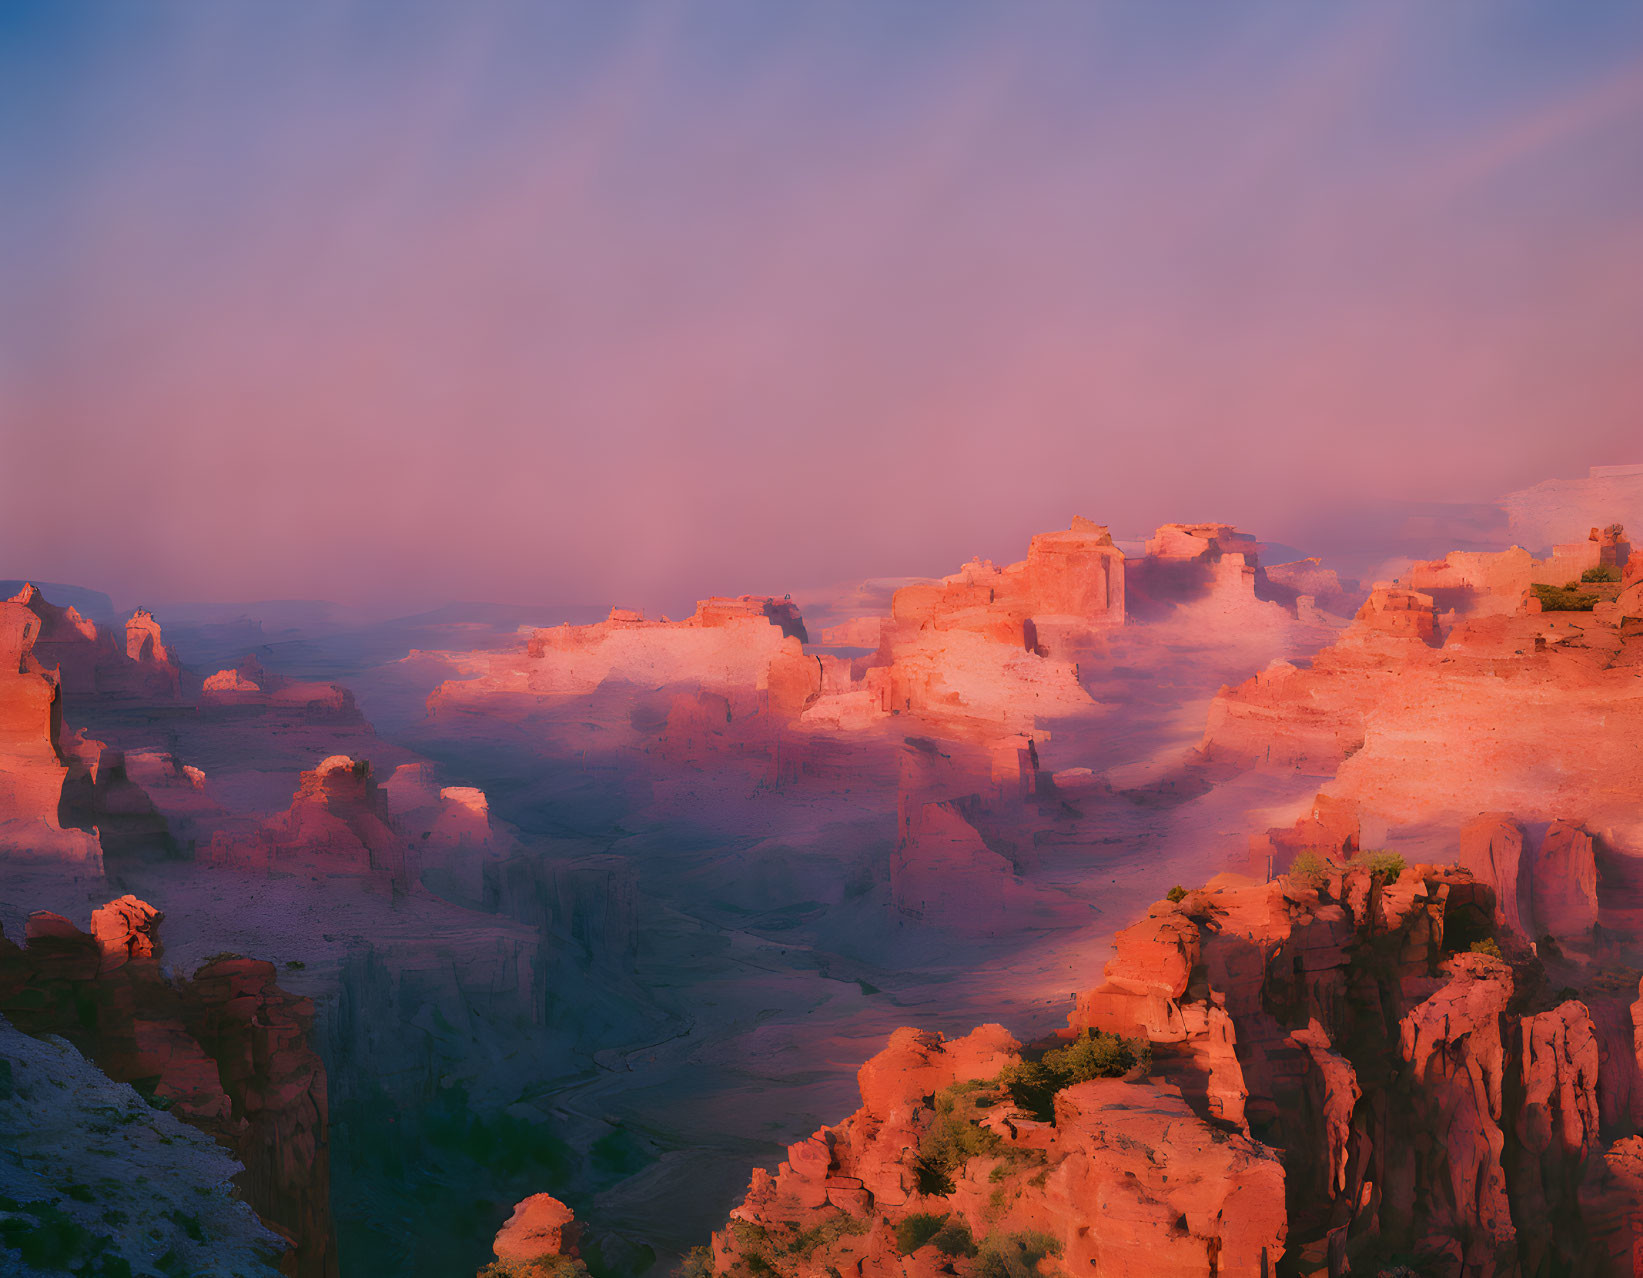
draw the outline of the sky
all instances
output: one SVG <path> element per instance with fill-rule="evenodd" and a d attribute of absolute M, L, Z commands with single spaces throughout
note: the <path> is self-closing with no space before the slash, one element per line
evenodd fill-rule
<path fill-rule="evenodd" d="M 86 584 L 125 599 L 592 602 L 673 610 L 696 597 L 952 569 L 971 556 L 1019 559 L 1029 535 L 1086 515 L 1129 537 L 1166 521 L 1226 520 L 1303 550 L 1400 501 L 1485 500 L 1536 480 L 1643 457 L 1643 6 L 1510 0 L 1351 4 L 843 2 L 190 4 L 0 3 L 0 574 Z"/>

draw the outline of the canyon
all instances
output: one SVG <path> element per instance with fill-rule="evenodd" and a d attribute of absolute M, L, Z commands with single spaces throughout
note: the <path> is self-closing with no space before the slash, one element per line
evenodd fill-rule
<path fill-rule="evenodd" d="M 1172 523 L 1131 541 L 1086 518 L 1028 539 L 1023 560 L 776 595 L 708 596 L 679 621 L 634 610 L 460 609 L 357 628 L 211 612 L 88 617 L 24 583 L 0 608 L 0 938 L 0 1032 L 33 1042 L 13 1069 L 36 1092 L 51 1052 L 176 1144 L 179 1176 L 201 1178 L 222 1273 L 276 1270 L 302 1278 L 468 1273 L 1095 1274 L 1623 1273 L 1643 1251 L 1643 753 L 1643 557 L 1606 509 L 1571 526 L 1563 490 L 1503 507 L 1533 547 L 1466 548 L 1357 583 L 1320 558 L 1285 558 L 1229 523 Z M 0 1183 L 0 1253 L 17 1263 L 61 1214 L 85 1256 L 113 1256 L 120 1231 L 99 1228 L 62 1178 L 37 1200 Z M 168 1207 L 155 1227 L 179 1257 L 200 1242 Z M 1578 490 L 1578 500 L 1623 505 L 1624 474 Z M 171 1148 L 145 1127 L 129 1157 L 150 1167 Z"/>

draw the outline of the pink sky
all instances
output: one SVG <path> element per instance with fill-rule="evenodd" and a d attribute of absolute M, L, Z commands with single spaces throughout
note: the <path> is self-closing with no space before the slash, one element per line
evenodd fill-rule
<path fill-rule="evenodd" d="M 1622 11 L 1403 6 L 1171 9 L 842 7 L 797 18 L 734 5 L 696 9 L 432 10 L 400 22 L 384 8 L 195 10 L 38 22 L 0 44 L 0 179 L 24 196 L 0 237 L 0 431 L 8 489 L 0 510 L 0 574 L 77 582 L 129 599 L 319 597 L 418 604 L 449 598 L 633 603 L 665 609 L 707 592 L 782 591 L 829 580 L 947 570 L 972 554 L 1018 558 L 1030 533 L 1084 514 L 1132 535 L 1165 520 L 1224 519 L 1301 546 L 1382 501 L 1480 498 L 1596 463 L 1643 460 L 1643 23 Z"/>

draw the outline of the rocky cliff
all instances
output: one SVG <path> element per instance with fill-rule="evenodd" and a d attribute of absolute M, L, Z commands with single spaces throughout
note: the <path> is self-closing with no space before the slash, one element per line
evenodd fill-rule
<path fill-rule="evenodd" d="M 1177 892 L 1119 935 L 1102 983 L 1082 993 L 1062 1034 L 1025 1048 L 998 1025 L 952 1040 L 906 1028 L 860 1070 L 861 1110 L 793 1147 L 775 1173 L 756 1171 L 747 1197 L 693 1265 L 701 1272 L 1177 1275 L 1407 1273 L 1503 1278 L 1547 1274 L 1629 1274 L 1643 1237 L 1643 1140 L 1636 1135 L 1638 1058 L 1632 1027 L 1643 1023 L 1643 997 L 1613 970 L 1539 954 L 1497 923 L 1495 891 L 1462 869 L 1383 860 L 1316 867 L 1263 884 L 1224 876 L 1201 890 Z"/>

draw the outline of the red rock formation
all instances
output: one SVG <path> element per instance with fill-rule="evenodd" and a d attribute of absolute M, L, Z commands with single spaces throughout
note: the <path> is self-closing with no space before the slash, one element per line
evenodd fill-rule
<path fill-rule="evenodd" d="M 1198 1118 L 1173 1086 L 1108 1079 L 1085 1082 L 1055 1094 L 1053 1126 L 1018 1109 L 996 1078 L 1020 1062 L 1019 1045 L 999 1026 L 984 1026 L 956 1041 L 904 1028 L 859 1073 L 862 1107 L 849 1120 L 793 1145 L 775 1175 L 756 1171 L 747 1197 L 712 1244 L 716 1271 L 759 1260 L 781 1273 L 976 1273 L 1038 1237 L 1047 1239 L 1065 1272 L 1123 1275 L 1271 1274 L 1284 1245 L 1283 1172 L 1271 1151 L 1242 1135 L 1229 1135 Z M 953 1166 L 946 1185 L 935 1184 L 924 1151 L 942 1158 L 940 1139 L 957 1124 L 978 1151 Z M 916 1216 L 939 1216 L 955 1241 L 928 1245 L 931 1229 L 915 1239 L 925 1245 L 904 1256 L 897 1226 Z"/>
<path fill-rule="evenodd" d="M 772 597 L 745 595 L 737 597 L 712 597 L 698 602 L 694 616 L 688 623 L 707 628 L 720 627 L 739 619 L 762 618 L 778 626 L 784 637 L 795 638 L 802 644 L 808 640 L 801 612 L 791 599 L 776 600 Z"/>
<path fill-rule="evenodd" d="M 1025 560 L 1002 569 L 977 559 L 947 578 L 905 586 L 893 594 L 890 618 L 882 625 L 876 665 L 853 674 L 852 683 L 823 689 L 804 719 L 818 727 L 837 728 L 862 716 L 842 713 L 841 699 L 854 711 L 861 692 L 879 715 L 904 715 L 928 721 L 942 737 L 978 741 L 1033 730 L 1040 719 L 1087 711 L 1092 703 L 1078 683 L 1076 661 L 1099 643 L 1102 632 L 1124 621 L 1124 558 L 1104 527 L 1077 518 L 1069 531 L 1035 535 Z"/>
<path fill-rule="evenodd" d="M 406 891 L 417 881 L 418 869 L 414 852 L 390 813 L 387 794 L 378 786 L 368 762 L 337 754 L 324 759 L 314 770 L 302 773 L 299 788 L 285 813 L 247 834 L 218 831 L 205 858 L 211 865 L 268 873 L 300 873 L 371 878 L 385 888 Z"/>
<path fill-rule="evenodd" d="M 1040 618 L 1067 618 L 1087 629 L 1124 622 L 1124 558 L 1105 527 L 1077 517 L 1068 531 L 1040 534 L 1031 539 L 1026 560 L 1001 569 L 986 561 L 973 560 L 950 577 L 903 587 L 893 596 L 890 627 L 895 637 L 924 630 L 973 632 L 999 642 L 1029 646 L 1027 623 Z"/>
<path fill-rule="evenodd" d="M 85 618 L 72 606 L 60 608 L 48 602 L 35 586 L 25 583 L 22 589 L 8 601 L 32 612 L 38 621 L 33 644 L 35 658 L 45 670 L 56 670 L 58 682 L 65 692 L 88 695 L 97 692 L 97 668 L 111 661 L 117 654 L 112 642 L 101 636 L 95 623 Z"/>
<path fill-rule="evenodd" d="M 223 669 L 206 678 L 203 684 L 203 691 L 208 694 L 259 695 L 264 691 L 262 685 L 247 676 L 239 669 Z"/>
<path fill-rule="evenodd" d="M 1629 927 L 1643 911 L 1643 698 L 1636 693 L 1638 668 L 1643 668 L 1643 626 L 1630 627 L 1619 604 L 1599 603 L 1592 612 L 1546 612 L 1460 618 L 1441 616 L 1416 592 L 1380 587 L 1346 633 L 1303 669 L 1281 662 L 1241 686 L 1223 691 L 1212 704 L 1200 750 L 1210 765 L 1306 772 L 1323 778 L 1323 795 L 1357 804 L 1361 819 L 1375 827 L 1414 826 L 1457 833 L 1481 811 L 1508 813 L 1525 826 L 1565 819 L 1602 838 L 1613 859 L 1605 872 L 1604 926 Z M 1589 910 L 1577 901 L 1564 929 L 1585 932 Z M 1575 867 L 1568 888 L 1583 898 L 1589 871 Z M 1516 904 L 1520 925 L 1530 927 L 1520 875 Z M 1534 918 L 1537 931 L 1551 931 L 1546 919 Z"/>
<path fill-rule="evenodd" d="M 1541 932 L 1563 939 L 1578 939 L 1590 932 L 1598 917 L 1596 868 L 1592 838 L 1575 824 L 1563 820 L 1552 823 L 1535 854 L 1531 872 L 1536 923 Z"/>
<path fill-rule="evenodd" d="M 515 719 L 535 702 L 591 694 L 603 686 L 635 685 L 647 689 L 701 690 L 727 696 L 739 718 L 765 708 L 768 677 L 773 659 L 790 654 L 803 638 L 803 621 L 790 601 L 747 597 L 702 600 L 693 616 L 682 621 L 647 620 L 638 612 L 614 609 L 604 622 L 583 626 L 564 625 L 533 631 L 522 652 L 463 654 L 459 666 L 476 677 L 443 682 L 428 698 L 429 715 L 448 718 L 465 713 L 500 713 Z"/>
<path fill-rule="evenodd" d="M 1601 527 L 1592 527 L 1587 539 L 1597 545 L 1599 564 L 1610 567 L 1621 567 L 1627 564 L 1633 551 L 1622 523 L 1614 523 Z"/>
<path fill-rule="evenodd" d="M 114 972 L 129 959 L 157 958 L 160 951 L 156 928 L 164 916 L 144 902 L 128 894 L 92 912 L 90 933 L 101 951 L 100 973 Z"/>
<path fill-rule="evenodd" d="M 1501 1128 L 1506 1063 L 1500 1021 L 1513 992 L 1512 974 L 1503 962 L 1468 953 L 1450 960 L 1448 980 L 1426 1000 L 1416 1005 L 1400 1022 L 1400 1053 L 1410 1068 L 1417 1123 L 1409 1134 L 1415 1184 L 1394 1199 L 1396 1209 L 1422 1211 L 1414 1237 L 1422 1251 L 1438 1256 L 1459 1272 L 1493 1273 L 1512 1269 L 1510 1254 L 1517 1240 L 1501 1157 L 1506 1143 Z"/>
<path fill-rule="evenodd" d="M 180 693 L 180 669 L 177 661 L 164 645 L 159 624 L 148 610 L 139 608 L 127 622 L 125 629 L 125 654 L 134 667 L 126 671 L 128 690 L 159 698 L 175 698 Z"/>
<path fill-rule="evenodd" d="M 1128 1084 L 1109 1078 L 1067 1088 L 1055 1096 L 1055 1150 L 1062 1155 L 1046 1181 L 1044 1212 L 1065 1240 L 1060 1262 L 1068 1273 L 1143 1277 L 1222 1275 L 1256 1278 L 1275 1272 L 1285 1242 L 1284 1171 L 1272 1151 L 1242 1135 L 1224 1133 L 1200 1119 L 1171 1087 Z"/>
<path fill-rule="evenodd" d="M 1366 629 L 1383 635 L 1432 643 L 1436 636 L 1436 620 L 1432 596 L 1379 583 L 1354 618 Z M 1352 638 L 1363 637 L 1361 629 Z"/>
<path fill-rule="evenodd" d="M 272 964 L 228 956 L 208 963 L 187 980 L 173 980 L 160 967 L 159 912 L 129 895 L 93 912 L 90 935 L 57 914 L 31 914 L 22 949 L 0 937 L 0 1012 L 29 1034 L 62 1034 L 116 1081 L 132 1083 L 230 1149 L 246 1168 L 240 1187 L 248 1203 L 292 1246 L 284 1269 L 298 1278 L 333 1278 L 337 1271 L 329 1211 L 325 1071 L 308 1042 L 314 1011 L 311 1001 L 285 993 L 275 984 Z"/>
<path fill-rule="evenodd" d="M 1162 525 L 1145 543 L 1148 558 L 1164 561 L 1186 562 L 1215 559 L 1227 554 L 1241 554 L 1253 558 L 1257 555 L 1258 543 L 1253 535 L 1240 532 L 1232 525 L 1222 523 L 1176 524 Z"/>
<path fill-rule="evenodd" d="M 573 1212 L 564 1204 L 549 1194 L 540 1193 L 520 1201 L 495 1238 L 492 1248 L 499 1261 L 511 1265 L 528 1266 L 552 1257 L 577 1257 L 577 1232 Z"/>
<path fill-rule="evenodd" d="M 1370 1273 L 1400 1254 L 1439 1277 L 1622 1272 L 1643 1249 L 1643 1149 L 1636 1137 L 1605 1147 L 1602 1075 L 1636 1071 L 1630 1052 L 1606 1053 L 1586 1003 L 1574 998 L 1536 1011 L 1532 991 L 1546 981 L 1531 957 L 1516 970 L 1489 954 L 1455 950 L 1455 937 L 1482 937 L 1495 919 L 1493 893 L 1463 870 L 1412 866 L 1395 875 L 1356 869 L 1330 871 L 1319 884 L 1218 882 L 1154 910 L 1118 935 L 1104 985 L 1079 997 L 1068 1034 L 1094 1029 L 1148 1039 L 1154 1052 L 1149 1082 L 1082 1082 L 1056 1092 L 1052 1125 L 1017 1109 L 1009 1083 L 1019 1048 L 996 1026 L 954 1043 L 905 1029 L 860 1072 L 862 1107 L 851 1119 L 795 1145 L 775 1175 L 760 1172 L 713 1249 L 719 1271 L 759 1257 L 781 1273 L 972 1271 L 966 1253 L 897 1255 L 897 1226 L 916 1212 L 964 1221 L 973 1237 L 1037 1228 L 1060 1242 L 1060 1269 L 1101 1274 Z M 945 1149 L 947 1176 L 932 1179 L 927 1160 Z"/>
<path fill-rule="evenodd" d="M 138 609 L 127 623 L 122 641 L 99 630 L 95 623 L 81 616 L 74 607 L 58 608 L 45 599 L 35 587 L 27 583 L 9 602 L 27 609 L 39 619 L 35 655 L 46 669 L 56 669 L 63 692 L 70 696 L 107 696 L 153 700 L 174 700 L 180 693 L 180 668 L 174 656 L 164 647 L 159 624 L 147 610 Z"/>
<path fill-rule="evenodd" d="M 1359 850 L 1361 834 L 1358 806 L 1355 801 L 1335 799 L 1323 793 L 1314 797 L 1310 810 L 1288 827 L 1276 827 L 1251 839 L 1250 871 L 1264 878 L 1287 870 L 1298 855 L 1306 851 L 1325 858 L 1347 859 Z"/>
<path fill-rule="evenodd" d="M 1495 891 L 1495 923 L 1523 937 L 1531 938 L 1537 935 L 1531 910 L 1533 895 L 1530 860 L 1524 855 L 1524 831 L 1507 813 L 1484 813 L 1463 825 L 1459 832 L 1460 865 Z"/>
<path fill-rule="evenodd" d="M 1531 1222 L 1553 1215 L 1578 1215 L 1583 1166 L 1592 1151 L 1601 1147 L 1598 1093 L 1600 1050 L 1591 1017 L 1585 1004 L 1570 999 L 1552 1010 L 1523 1017 L 1518 1027 L 1522 1095 L 1515 1118 L 1514 1133 L 1520 1148 L 1510 1164 L 1510 1197 L 1516 1219 Z M 1524 1272 L 1575 1271 L 1584 1250 L 1537 1235 L 1529 1226 L 1520 1226 L 1520 1257 Z"/>
<path fill-rule="evenodd" d="M 91 770 L 86 755 L 95 760 L 96 744 L 66 740 L 61 718 L 61 691 L 56 674 L 47 672 L 33 654 L 43 624 L 35 611 L 14 599 L 0 604 L 0 857 L 74 863 L 95 874 L 101 871 L 101 850 L 94 835 L 62 827 L 60 815 L 66 781 L 85 779 Z"/>

